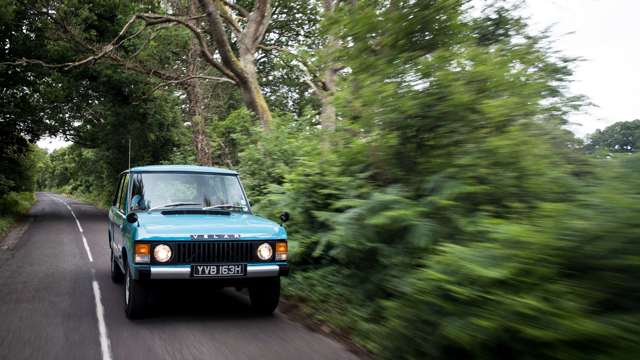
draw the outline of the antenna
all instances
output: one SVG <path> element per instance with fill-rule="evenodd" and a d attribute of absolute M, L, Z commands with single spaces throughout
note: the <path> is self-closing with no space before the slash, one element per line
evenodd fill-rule
<path fill-rule="evenodd" d="M 131 169 L 131 137 L 129 137 L 128 148 L 128 169 Z"/>

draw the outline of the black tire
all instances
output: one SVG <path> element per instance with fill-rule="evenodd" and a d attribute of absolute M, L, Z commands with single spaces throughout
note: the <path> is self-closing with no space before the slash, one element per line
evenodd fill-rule
<path fill-rule="evenodd" d="M 128 319 L 138 319 L 144 317 L 146 308 L 147 298 L 145 283 L 139 280 L 135 280 L 128 265 L 126 267 L 124 294 L 125 299 L 124 304 L 125 313 Z"/>
<path fill-rule="evenodd" d="M 113 249 L 111 249 L 110 264 L 111 262 L 110 266 L 111 278 L 114 283 L 121 283 L 124 279 L 124 274 L 121 269 L 115 258 L 115 256 L 113 252 Z"/>
<path fill-rule="evenodd" d="M 252 308 L 258 313 L 264 315 L 268 315 L 273 313 L 279 304 L 280 292 L 280 278 L 277 277 L 270 278 L 258 279 L 249 286 L 249 294 Z"/>

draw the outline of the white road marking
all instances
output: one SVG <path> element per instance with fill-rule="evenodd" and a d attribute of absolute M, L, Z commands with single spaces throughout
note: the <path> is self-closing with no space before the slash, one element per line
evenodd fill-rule
<path fill-rule="evenodd" d="M 96 307 L 96 313 L 98 321 L 99 337 L 101 348 L 102 356 L 102 360 L 110 360 L 112 359 L 111 355 L 110 342 L 108 337 L 106 325 L 104 317 L 104 310 L 103 306 L 101 302 L 101 295 L 99 286 L 98 282 L 94 279 L 92 283 Z"/>
<path fill-rule="evenodd" d="M 83 233 L 83 229 L 78 219 L 76 217 L 75 219 L 75 214 L 74 217 L 78 228 L 81 233 Z M 73 210 L 72 213 L 73 215 Z"/>
<path fill-rule="evenodd" d="M 87 239 L 85 238 L 84 234 L 81 234 L 82 236 L 83 243 L 88 257 L 90 262 L 94 262 L 93 261 L 92 255 L 90 249 L 88 245 Z"/>
<path fill-rule="evenodd" d="M 112 360 L 110 344 L 110 341 L 108 336 L 106 324 L 104 316 L 104 308 L 101 301 L 101 295 L 99 285 L 95 278 L 95 270 L 91 267 L 92 279 L 92 284 L 96 308 L 96 314 L 98 322 L 99 337 L 100 347 L 101 345 L 102 360 Z M 84 235 L 83 229 L 78 219 L 70 206 L 65 201 L 49 195 L 49 197 L 64 204 L 71 213 L 81 234 L 85 249 L 90 262 L 93 262 L 93 258 L 86 238 Z"/>
<path fill-rule="evenodd" d="M 93 258 L 86 238 L 85 238 L 83 229 L 77 217 L 72 209 L 66 202 L 66 201 L 59 199 L 50 195 L 47 195 L 51 198 L 65 205 L 72 215 L 75 221 L 79 231 L 81 233 L 83 244 L 90 262 L 93 262 Z"/>

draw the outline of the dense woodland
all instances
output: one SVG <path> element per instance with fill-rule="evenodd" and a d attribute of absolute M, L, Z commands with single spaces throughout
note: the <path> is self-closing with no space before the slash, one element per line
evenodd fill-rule
<path fill-rule="evenodd" d="M 118 174 L 128 167 L 128 141 L 132 141 L 131 165 L 190 163 L 238 169 L 257 213 L 274 219 L 284 209 L 293 216 L 287 225 L 294 272 L 285 285 L 286 296 L 316 321 L 327 325 L 380 359 L 493 358 L 632 359 L 640 355 L 640 156 L 640 120 L 618 123 L 582 141 L 565 129 L 569 114 L 588 106 L 588 98 L 568 93 L 574 60 L 561 55 L 545 34 L 532 34 L 512 2 L 447 0 L 398 1 L 342 0 L 177 0 L 157 1 L 79 0 L 35 1 L 0 0 L 0 132 L 3 138 L 0 159 L 0 208 L 4 222 L 29 207 L 36 189 L 62 192 L 107 206 Z M 44 136 L 62 136 L 75 144 L 47 155 L 32 144 Z"/>

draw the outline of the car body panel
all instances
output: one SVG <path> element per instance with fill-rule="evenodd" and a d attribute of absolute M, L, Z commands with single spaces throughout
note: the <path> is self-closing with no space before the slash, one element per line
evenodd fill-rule
<path fill-rule="evenodd" d="M 137 240 L 199 240 L 193 236 L 202 235 L 232 235 L 243 240 L 279 239 L 286 239 L 286 232 L 280 225 L 272 221 L 247 213 L 232 213 L 228 215 L 194 215 L 188 214 L 164 215 L 159 211 L 150 213 L 138 212 L 140 226 L 137 229 Z M 205 240 L 225 240 L 225 238 L 210 236 Z"/>

